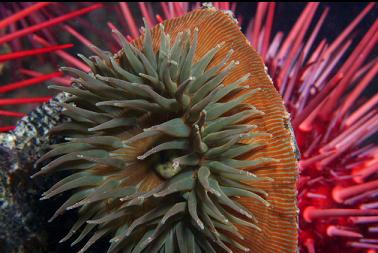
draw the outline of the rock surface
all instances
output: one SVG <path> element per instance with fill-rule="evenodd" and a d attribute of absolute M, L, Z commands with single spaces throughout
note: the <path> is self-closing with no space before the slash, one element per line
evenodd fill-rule
<path fill-rule="evenodd" d="M 48 131 L 58 123 L 64 120 L 59 114 L 62 109 L 59 105 L 68 95 L 61 93 L 47 103 L 37 108 L 28 115 L 19 121 L 14 131 L 0 134 L 0 252 L 9 253 L 16 253 L 69 252 L 57 245 L 59 240 L 64 234 L 62 223 L 49 224 L 47 221 L 59 203 L 55 203 L 51 201 L 39 201 L 40 196 L 56 178 L 39 177 L 33 180 L 29 177 L 38 170 L 34 165 L 35 162 L 51 143 L 58 141 L 56 140 L 50 140 L 48 136 Z"/>

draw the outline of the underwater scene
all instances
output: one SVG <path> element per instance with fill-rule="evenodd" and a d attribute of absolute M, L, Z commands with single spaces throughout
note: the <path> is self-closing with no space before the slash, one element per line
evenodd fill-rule
<path fill-rule="evenodd" d="M 183 2 L 2 2 L 0 6 L 0 253 L 278 253 L 378 253 L 378 6 L 374 3 Z"/>

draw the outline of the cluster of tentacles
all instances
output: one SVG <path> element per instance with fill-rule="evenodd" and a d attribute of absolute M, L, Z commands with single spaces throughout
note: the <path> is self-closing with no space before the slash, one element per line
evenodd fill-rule
<path fill-rule="evenodd" d="M 239 231 L 240 226 L 248 226 L 260 230 L 253 214 L 237 201 L 237 197 L 247 197 L 269 207 L 265 198 L 267 192 L 252 186 L 254 182 L 273 179 L 265 177 L 259 177 L 246 170 L 249 166 L 257 167 L 276 162 L 274 158 L 243 159 L 247 155 L 263 148 L 269 140 L 270 133 L 252 131 L 255 127 L 245 121 L 264 114 L 244 101 L 259 90 L 248 87 L 248 74 L 231 84 L 223 86 L 222 82 L 239 62 L 229 61 L 232 49 L 224 59 L 215 61 L 221 44 L 206 53 L 203 57 L 195 60 L 198 32 L 198 28 L 180 33 L 174 39 L 164 32 L 164 26 L 160 25 L 160 48 L 154 48 L 150 30 L 145 27 L 142 47 L 127 41 L 118 31 L 113 30 L 123 50 L 114 55 L 96 48 L 97 55 L 89 58 L 80 56 L 92 70 L 88 73 L 72 68 L 62 68 L 76 76 L 73 87 L 53 86 L 72 95 L 64 105 L 64 112 L 71 120 L 56 127 L 52 132 L 67 135 L 66 142 L 57 144 L 39 160 L 39 164 L 49 161 L 36 175 L 60 171 L 73 171 L 70 175 L 61 180 L 44 193 L 43 198 L 47 199 L 66 191 L 72 190 L 73 194 L 53 215 L 52 220 L 67 210 L 79 208 L 79 219 L 62 241 L 66 241 L 75 234 L 79 234 L 72 244 L 80 243 L 87 235 L 92 234 L 80 252 L 84 252 L 97 240 L 104 237 L 111 238 L 108 252 L 216 252 L 249 251 L 242 243 L 243 237 Z"/>

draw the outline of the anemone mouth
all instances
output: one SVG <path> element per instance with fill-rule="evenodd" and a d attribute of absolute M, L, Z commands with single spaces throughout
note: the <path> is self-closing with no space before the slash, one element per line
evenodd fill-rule
<path fill-rule="evenodd" d="M 296 216 L 294 183 L 295 179 L 294 155 L 290 145 L 290 133 L 284 126 L 285 111 L 279 98 L 267 77 L 259 60 L 249 67 L 245 52 L 254 54 L 229 16 L 219 11 L 209 9 L 195 11 L 181 18 L 167 21 L 151 30 L 146 26 L 143 36 L 130 44 L 118 31 L 114 31 L 123 50 L 114 55 L 96 48 L 97 55 L 89 58 L 81 56 L 91 69 L 89 73 L 70 68 L 62 68 L 76 76 L 73 88 L 54 87 L 73 95 L 64 105 L 64 112 L 72 121 L 58 126 L 58 131 L 68 137 L 67 142 L 55 145 L 37 163 L 51 159 L 36 175 L 69 169 L 72 173 L 45 192 L 43 198 L 50 198 L 64 191 L 72 190 L 73 194 L 54 214 L 53 219 L 68 209 L 79 208 L 80 218 L 62 241 L 67 240 L 81 230 L 73 244 L 83 241 L 86 236 L 92 234 L 80 252 L 84 252 L 97 240 L 106 236 L 111 236 L 109 252 L 246 252 L 251 247 L 258 252 L 271 252 L 272 247 L 280 248 L 279 243 L 296 240 Z M 264 251 L 261 246 L 263 237 L 269 234 L 267 217 L 277 217 L 277 210 L 284 210 L 284 223 L 290 227 L 290 239 L 269 239 L 273 244 Z M 282 204 L 279 196 L 274 195 L 276 187 L 281 187 L 285 192 L 280 196 L 294 202 L 281 209 L 274 203 Z M 282 252 L 293 252 L 294 243 L 290 243 Z M 264 99 L 272 99 L 270 104 L 262 103 Z M 263 85 L 255 85 L 255 81 L 261 81 Z M 274 139 L 273 133 L 281 136 Z M 278 178 L 277 186 L 272 182 Z"/>

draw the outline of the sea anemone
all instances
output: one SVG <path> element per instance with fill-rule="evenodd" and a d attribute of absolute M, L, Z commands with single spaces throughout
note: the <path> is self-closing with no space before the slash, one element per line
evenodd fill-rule
<path fill-rule="evenodd" d="M 62 242 L 79 233 L 73 244 L 83 241 L 87 235 L 93 234 L 79 252 L 84 252 L 100 238 L 111 237 L 108 252 L 246 252 L 251 248 L 255 252 L 293 252 L 297 250 L 296 165 L 295 142 L 291 133 L 289 117 L 278 94 L 266 73 L 260 58 L 247 41 L 230 15 L 212 8 L 203 8 L 181 17 L 165 21 L 151 29 L 145 24 L 144 35 L 129 44 L 117 29 L 113 31 L 123 50 L 115 54 L 92 47 L 97 55 L 90 57 L 80 56 L 92 71 L 88 73 L 72 68 L 62 68 L 75 76 L 72 87 L 52 86 L 72 95 L 62 106 L 69 120 L 53 129 L 52 134 L 64 135 L 66 142 L 53 145 L 51 150 L 38 160 L 37 164 L 48 162 L 33 176 L 60 171 L 69 171 L 68 175 L 43 194 L 45 200 L 66 191 L 73 193 L 54 214 L 52 220 L 67 210 L 78 208 L 79 218 Z"/>

